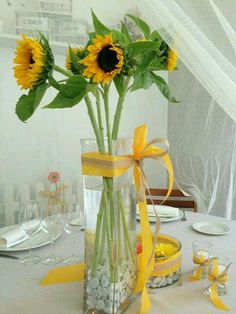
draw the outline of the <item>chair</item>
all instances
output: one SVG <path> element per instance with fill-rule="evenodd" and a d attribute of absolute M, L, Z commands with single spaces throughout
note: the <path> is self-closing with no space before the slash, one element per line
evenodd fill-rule
<path fill-rule="evenodd" d="M 163 201 L 167 193 L 167 189 L 164 189 L 150 188 L 150 194 L 151 192 L 153 202 L 158 205 L 159 204 L 175 207 L 182 208 L 186 210 L 190 208 L 193 212 L 197 212 L 197 205 L 195 201 L 189 196 L 184 195 L 182 191 L 177 189 L 172 190 L 170 195 L 167 200 Z M 146 194 L 147 204 L 151 204 L 151 201 L 150 196 L 146 190 Z"/>

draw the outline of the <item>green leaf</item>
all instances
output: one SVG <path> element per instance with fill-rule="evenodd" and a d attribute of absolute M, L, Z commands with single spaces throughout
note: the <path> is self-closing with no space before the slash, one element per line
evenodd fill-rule
<path fill-rule="evenodd" d="M 129 44 L 129 40 L 127 39 L 126 35 L 121 32 L 120 32 L 116 30 L 112 30 L 112 38 L 114 42 L 118 42 L 121 46 L 127 46 Z"/>
<path fill-rule="evenodd" d="M 152 72 L 151 71 L 151 76 L 153 81 L 157 86 L 165 98 L 167 98 L 170 102 L 175 103 L 177 103 L 181 101 L 177 101 L 171 92 L 168 85 L 165 80 L 161 77 Z"/>
<path fill-rule="evenodd" d="M 134 76 L 134 80 L 131 91 L 135 91 L 139 89 L 147 89 L 152 85 L 153 81 L 151 76 L 149 72 L 141 72 L 137 71 Z"/>
<path fill-rule="evenodd" d="M 80 102 L 83 98 L 85 95 L 87 91 L 87 84 L 88 84 L 85 78 L 79 75 L 74 75 L 67 80 L 66 84 L 62 85 L 61 84 L 61 89 L 60 91 L 53 100 L 53 101 L 43 108 L 69 108 L 74 106 Z"/>
<path fill-rule="evenodd" d="M 146 39 L 150 39 L 150 32 L 151 34 L 150 27 L 148 25 L 148 24 L 138 17 L 128 14 L 125 14 L 133 20 L 136 25 L 143 33 Z"/>
<path fill-rule="evenodd" d="M 113 80 L 117 91 L 119 95 L 120 96 L 121 96 L 124 90 L 124 77 L 121 75 L 117 75 Z"/>
<path fill-rule="evenodd" d="M 16 109 L 15 111 L 19 119 L 24 122 L 34 113 L 41 101 L 45 93 L 48 86 L 48 84 L 44 83 L 43 83 L 30 90 L 28 94 L 29 95 L 22 95 L 18 101 L 16 105 Z"/>
<path fill-rule="evenodd" d="M 122 33 L 126 35 L 126 39 L 127 38 L 129 42 L 132 42 L 132 39 L 129 33 L 128 29 L 126 25 L 123 21 L 121 21 L 122 25 L 121 29 Z"/>
<path fill-rule="evenodd" d="M 159 53 L 159 43 L 157 42 L 152 42 L 144 41 L 146 42 L 142 42 L 130 43 L 128 46 L 128 52 L 131 57 L 134 57 L 140 54 L 142 54 L 150 51 L 154 51 L 157 53 Z"/>
<path fill-rule="evenodd" d="M 138 66 L 139 72 L 146 72 L 147 70 L 147 69 L 155 56 L 156 55 L 155 52 L 152 51 L 148 53 L 145 53 L 142 55 L 141 64 Z"/>
<path fill-rule="evenodd" d="M 157 57 L 153 59 L 152 59 L 150 63 L 147 68 L 147 70 L 152 71 L 157 71 L 166 70 L 166 68 L 165 61 L 166 57 Z"/>
<path fill-rule="evenodd" d="M 145 54 L 142 56 L 142 61 L 139 67 L 139 71 L 155 71 L 166 70 L 166 66 L 165 61 L 166 63 L 166 59 L 165 55 L 164 57 L 156 56 L 158 55 L 154 52 L 150 52 Z"/>
<path fill-rule="evenodd" d="M 99 21 L 97 17 L 93 11 L 92 9 L 92 16 L 94 28 L 96 33 L 100 35 L 109 34 L 111 32 L 110 29 L 109 29 Z"/>

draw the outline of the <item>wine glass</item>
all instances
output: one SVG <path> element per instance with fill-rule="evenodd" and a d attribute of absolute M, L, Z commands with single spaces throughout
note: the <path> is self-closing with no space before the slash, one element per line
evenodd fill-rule
<path fill-rule="evenodd" d="M 61 215 L 61 205 L 59 204 L 53 204 L 55 205 L 48 206 L 45 210 L 43 215 L 43 219 L 42 226 L 43 230 L 49 235 L 51 243 L 50 254 L 50 255 L 42 259 L 42 263 L 46 265 L 53 265 L 58 263 L 62 261 L 61 257 L 54 254 L 54 241 L 56 237 L 60 234 L 62 226 Z"/>
<path fill-rule="evenodd" d="M 76 262 L 81 262 L 82 260 L 81 256 L 76 255 L 76 236 L 78 235 L 82 228 L 83 222 L 83 217 L 82 212 L 79 205 L 78 205 L 71 207 L 71 210 L 63 215 L 63 226 L 66 233 L 72 236 L 72 255 L 69 257 L 63 260 L 63 264 L 64 263 L 68 264 Z"/>
<path fill-rule="evenodd" d="M 40 228 L 41 224 L 41 213 L 35 200 L 30 200 L 27 202 L 21 203 L 21 206 L 19 216 L 19 220 L 21 227 L 26 233 L 28 235 L 29 243 L 29 251 L 28 256 L 27 256 L 20 261 L 20 263 L 27 265 L 32 265 L 38 263 L 41 259 L 41 257 L 32 254 L 32 235 L 36 233 Z"/>

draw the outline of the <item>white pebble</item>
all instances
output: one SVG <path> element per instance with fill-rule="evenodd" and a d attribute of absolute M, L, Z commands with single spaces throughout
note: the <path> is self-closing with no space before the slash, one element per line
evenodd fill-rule
<path fill-rule="evenodd" d="M 108 278 L 104 275 L 101 277 L 101 286 L 104 287 L 108 287 L 110 282 Z"/>
<path fill-rule="evenodd" d="M 99 286 L 99 281 L 96 277 L 92 279 L 89 283 L 89 287 L 91 288 L 95 288 Z"/>
<path fill-rule="evenodd" d="M 105 299 L 106 297 L 107 299 L 107 297 L 109 293 L 107 288 L 103 287 L 101 287 L 101 292 Z"/>
<path fill-rule="evenodd" d="M 167 282 L 170 286 L 173 282 L 173 279 L 170 277 L 168 279 L 167 277 Z"/>
<path fill-rule="evenodd" d="M 98 300 L 96 304 L 96 308 L 100 310 L 104 309 L 105 308 L 105 304 L 103 300 Z"/>
<path fill-rule="evenodd" d="M 161 282 L 160 285 L 162 287 L 166 286 L 168 284 L 166 279 L 167 278 L 163 277 Z"/>
<path fill-rule="evenodd" d="M 152 280 L 154 284 L 158 285 L 158 283 L 159 285 L 162 280 L 162 277 L 158 276 L 159 277 L 154 277 L 154 279 Z"/>

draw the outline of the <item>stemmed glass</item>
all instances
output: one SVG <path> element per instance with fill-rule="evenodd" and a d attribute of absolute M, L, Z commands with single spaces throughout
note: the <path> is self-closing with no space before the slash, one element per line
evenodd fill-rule
<path fill-rule="evenodd" d="M 64 263 L 68 264 L 76 262 L 81 262 L 82 260 L 81 256 L 76 255 L 76 236 L 78 235 L 82 228 L 83 222 L 83 217 L 82 212 L 80 209 L 79 205 L 72 207 L 69 212 L 64 214 L 63 217 L 63 226 L 66 233 L 72 236 L 72 247 L 73 247 L 71 256 L 63 260 L 63 264 Z"/>
<path fill-rule="evenodd" d="M 56 264 L 62 261 L 61 257 L 54 254 L 54 241 L 56 237 L 60 234 L 62 226 L 61 215 L 61 205 L 59 204 L 55 204 L 46 208 L 44 212 L 43 217 L 42 227 L 43 229 L 50 237 L 51 242 L 51 246 L 50 255 L 42 259 L 42 263 L 47 265 L 51 265 Z"/>
<path fill-rule="evenodd" d="M 32 265 L 38 263 L 41 259 L 40 257 L 32 254 L 32 235 L 36 233 L 40 228 L 41 222 L 41 213 L 36 202 L 37 201 L 31 200 L 27 201 L 29 202 L 21 203 L 21 207 L 19 215 L 19 221 L 22 229 L 25 231 L 29 238 L 29 252 L 27 257 L 24 258 L 19 262 L 26 265 Z"/>

